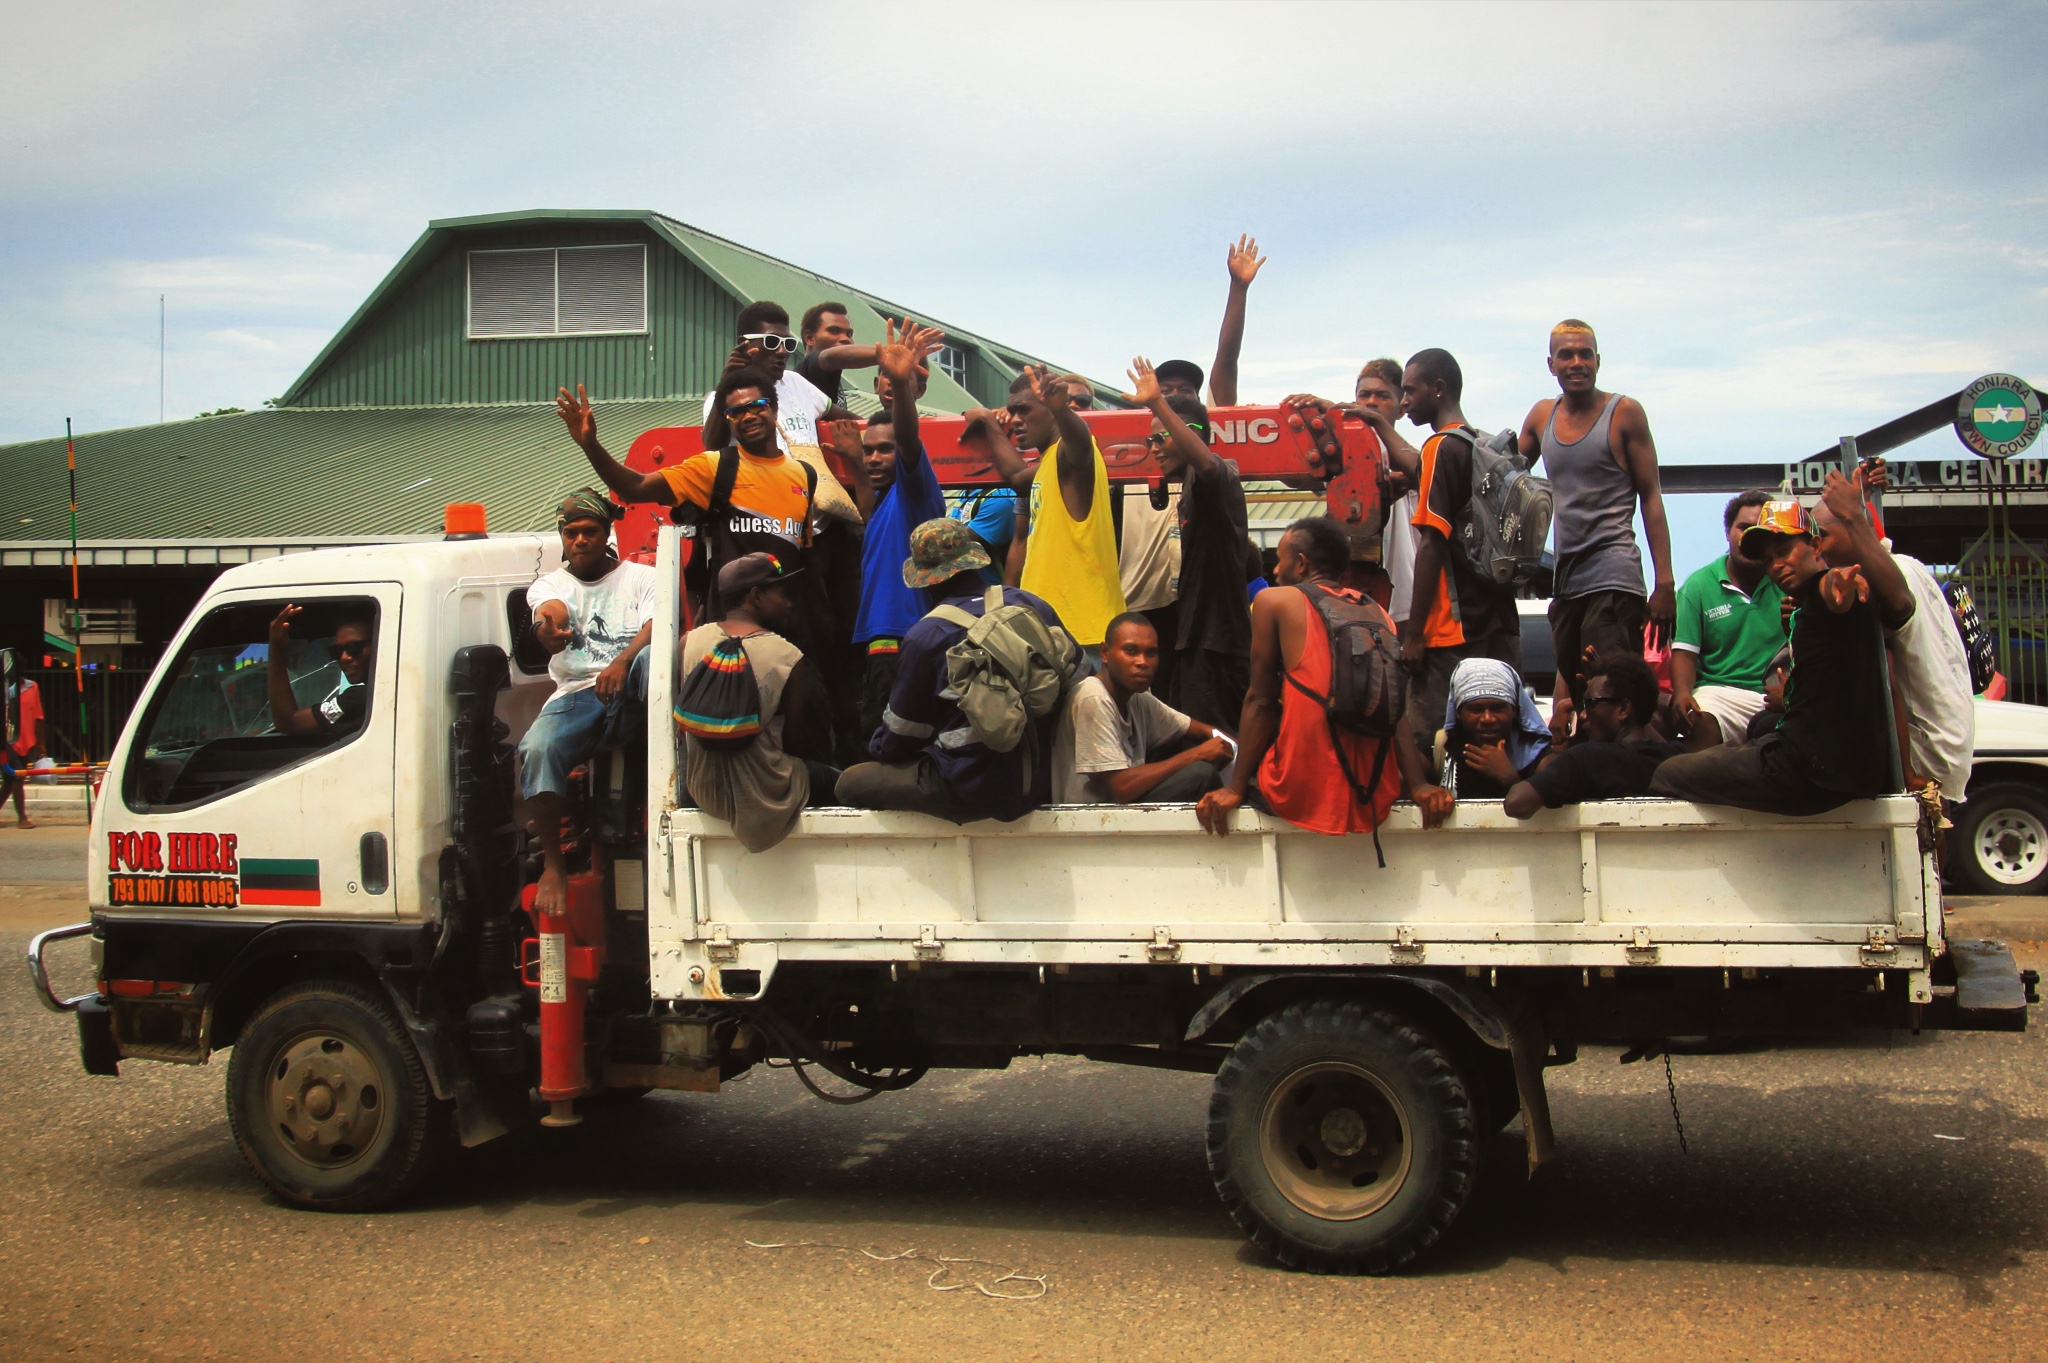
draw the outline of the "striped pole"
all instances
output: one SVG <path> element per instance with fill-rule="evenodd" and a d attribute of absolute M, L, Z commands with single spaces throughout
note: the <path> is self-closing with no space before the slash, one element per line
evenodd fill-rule
<path fill-rule="evenodd" d="M 83 626 L 79 574 L 78 537 L 77 465 L 71 417 L 66 418 L 67 465 L 69 482 L 69 505 L 71 588 L 71 613 L 74 649 L 74 678 L 78 709 L 81 757 L 90 764 L 89 729 L 82 666 L 82 642 Z M 90 781 L 88 781 L 88 810 L 90 810 Z"/>

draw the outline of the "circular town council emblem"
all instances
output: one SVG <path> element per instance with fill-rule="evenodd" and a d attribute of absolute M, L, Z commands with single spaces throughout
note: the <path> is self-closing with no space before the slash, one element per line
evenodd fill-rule
<path fill-rule="evenodd" d="M 2042 414 L 2039 396 L 2027 382 L 2009 374 L 1988 374 L 1972 382 L 1960 393 L 1955 429 L 1963 444 L 1978 455 L 1999 460 L 2017 455 L 2032 445 L 2042 429 Z"/>

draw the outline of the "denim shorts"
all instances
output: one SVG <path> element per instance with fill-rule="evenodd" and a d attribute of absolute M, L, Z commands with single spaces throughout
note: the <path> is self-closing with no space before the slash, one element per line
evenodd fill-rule
<path fill-rule="evenodd" d="M 567 794 L 569 774 L 603 747 L 639 740 L 645 733 L 645 684 L 648 650 L 643 650 L 632 662 L 625 685 L 609 704 L 599 699 L 593 686 L 549 699 L 520 741 L 520 796 L 527 800 L 541 793 Z"/>

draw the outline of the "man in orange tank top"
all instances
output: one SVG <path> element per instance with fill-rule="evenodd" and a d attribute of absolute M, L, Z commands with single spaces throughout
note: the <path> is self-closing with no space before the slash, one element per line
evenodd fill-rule
<path fill-rule="evenodd" d="M 1425 785 L 1426 775 L 1409 726 L 1401 723 L 1393 740 L 1376 740 L 1349 733 L 1334 735 L 1322 705 L 1302 691 L 1327 696 L 1332 678 L 1328 635 L 1307 595 L 1308 590 L 1337 590 L 1350 558 L 1349 540 L 1341 526 L 1326 516 L 1295 521 L 1279 542 L 1274 586 L 1260 593 L 1254 604 L 1250 687 L 1241 717 L 1239 758 L 1228 786 L 1202 796 L 1196 814 L 1204 830 L 1227 835 L 1233 811 L 1248 801 L 1311 831 L 1335 834 L 1372 832 L 1401 791 Z M 1349 766 L 1363 782 L 1376 768 L 1382 773 L 1367 808 L 1346 775 L 1333 743 L 1343 741 Z M 1380 744 L 1394 742 L 1393 762 L 1378 761 Z"/>

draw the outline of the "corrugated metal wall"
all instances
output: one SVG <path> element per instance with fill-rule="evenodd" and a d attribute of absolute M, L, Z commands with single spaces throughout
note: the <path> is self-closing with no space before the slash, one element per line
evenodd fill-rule
<path fill-rule="evenodd" d="M 329 361 L 292 405 L 302 407 L 398 406 L 436 404 L 528 403 L 551 400 L 558 387 L 584 383 L 593 400 L 662 399 L 703 392 L 714 385 L 730 346 L 739 303 L 668 244 L 634 223 L 564 224 L 459 234 L 375 317 L 366 319 L 356 340 Z M 472 249 L 576 245 L 642 241 L 648 246 L 648 334 L 628 336 L 471 340 L 466 337 L 466 253 Z"/>

